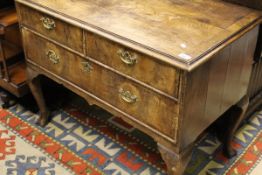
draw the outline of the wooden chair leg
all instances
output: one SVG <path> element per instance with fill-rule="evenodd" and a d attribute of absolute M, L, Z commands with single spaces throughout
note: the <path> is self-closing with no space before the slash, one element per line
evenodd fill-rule
<path fill-rule="evenodd" d="M 161 154 L 163 159 L 165 162 L 167 167 L 167 171 L 168 175 L 181 175 L 184 173 L 185 169 L 191 158 L 193 147 L 194 146 L 190 146 L 184 153 L 178 154 L 169 149 L 164 146 L 160 144 L 158 144 L 158 149 Z"/>
<path fill-rule="evenodd" d="M 1 58 L 0 62 L 1 60 L 0 69 L 0 78 L 5 78 L 5 76 L 6 76 L 8 83 L 10 80 L 10 76 L 9 78 L 8 70 L 6 62 L 6 57 L 5 52 L 2 41 L 3 36 L 1 36 L 0 41 L 0 50 Z M 11 100 L 7 94 L 0 94 L 0 97 L 3 103 L 2 106 L 2 108 L 8 108 L 14 105 L 15 104 L 11 104 Z M 3 72 L 2 67 L 3 65 L 4 70 L 4 74 Z"/>
<path fill-rule="evenodd" d="M 222 117 L 222 119 L 220 120 L 218 125 L 216 126 L 218 138 L 219 138 L 223 145 L 223 151 L 224 155 L 228 158 L 230 158 L 234 157 L 237 153 L 237 151 L 233 149 L 232 144 L 231 144 L 235 133 L 239 127 L 244 118 L 249 104 L 249 100 L 248 96 L 246 96 L 242 98 L 239 103 L 230 108 Z"/>
<path fill-rule="evenodd" d="M 6 78 L 7 82 L 10 82 L 10 78 L 8 70 L 8 67 L 6 61 L 6 57 L 5 52 L 3 46 L 2 39 L 0 39 L 0 49 L 2 60 L 1 60 L 3 65 L 4 71 L 4 75 L 3 73 L 2 78 Z M 2 75 L 2 72 L 1 73 Z"/>
<path fill-rule="evenodd" d="M 40 110 L 40 117 L 37 122 L 37 124 L 43 127 L 47 125 L 49 121 L 49 117 L 50 113 L 45 103 L 45 101 L 43 95 L 41 84 L 38 74 L 33 70 L 31 68 L 27 68 L 28 82 L 30 89 L 35 99 Z"/>

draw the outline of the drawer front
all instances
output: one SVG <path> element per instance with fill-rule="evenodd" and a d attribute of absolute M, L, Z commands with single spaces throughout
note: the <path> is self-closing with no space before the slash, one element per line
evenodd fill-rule
<path fill-rule="evenodd" d="M 174 139 L 177 126 L 178 106 L 177 102 L 158 94 L 119 75 L 87 60 L 87 59 L 80 57 L 65 50 L 56 45 L 49 42 L 27 31 L 23 30 L 23 34 L 25 43 L 25 48 L 28 59 L 29 59 L 48 70 L 71 82 L 93 94 L 103 100 L 116 107 L 125 113 L 130 115 L 148 125 L 156 129 L 162 133 Z M 32 45 L 37 45 L 38 49 L 33 48 Z M 30 45 L 26 46 L 28 42 Z"/>
<path fill-rule="evenodd" d="M 18 13 L 20 17 L 20 23 L 25 26 L 45 36 L 69 47 L 74 50 L 79 51 L 77 52 L 83 53 L 83 33 L 82 29 L 76 27 L 66 23 L 62 22 L 62 21 L 50 16 L 18 3 L 17 5 L 18 7 Z"/>
<path fill-rule="evenodd" d="M 91 33 L 85 31 L 86 39 L 86 52 L 87 56 L 95 59 L 125 74 L 143 82 L 153 87 L 174 97 L 178 97 L 179 81 L 179 71 L 173 67 L 172 67 L 160 62 L 158 62 L 150 57 L 136 52 L 130 49 L 128 49 L 116 43 L 114 43 L 106 39 Z"/>

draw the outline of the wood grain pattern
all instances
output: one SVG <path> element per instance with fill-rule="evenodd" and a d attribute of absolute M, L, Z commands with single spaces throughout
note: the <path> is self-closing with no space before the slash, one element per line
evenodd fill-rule
<path fill-rule="evenodd" d="M 180 150 L 185 149 L 191 143 L 195 141 L 198 136 L 207 126 L 206 120 L 204 120 L 206 101 L 207 97 L 208 83 L 208 77 L 210 69 L 210 62 L 207 62 L 200 67 L 191 72 L 184 75 L 182 84 L 184 84 L 183 89 L 183 93 L 181 97 L 181 101 L 180 110 L 184 113 L 180 113 L 181 118 L 180 125 L 181 129 L 179 131 L 180 144 L 179 146 Z"/>
<path fill-rule="evenodd" d="M 25 50 L 27 54 L 27 58 L 47 69 L 52 72 L 73 83 L 102 99 L 126 113 L 133 116 L 143 122 L 154 128 L 173 139 L 176 135 L 177 128 L 172 127 L 177 125 L 178 106 L 177 102 L 161 96 L 141 86 L 107 70 L 93 63 L 86 59 L 76 56 L 62 48 L 39 37 L 25 30 L 22 30 L 25 43 Z M 131 92 L 132 94 L 137 96 L 137 102 L 130 104 L 122 100 L 119 92 L 120 89 Z M 46 55 L 47 50 L 53 50 L 59 57 L 59 64 L 53 64 Z M 85 71 L 82 63 L 87 63 L 93 68 L 89 71 Z M 41 50 L 34 47 L 35 46 L 42 48 Z M 148 106 L 148 108 L 144 108 L 144 106 Z M 32 43 L 29 45 L 26 43 Z"/>
<path fill-rule="evenodd" d="M 168 65 L 160 62 L 156 62 L 156 60 L 150 57 L 141 54 L 131 49 L 128 49 L 116 43 L 111 42 L 91 33 L 86 33 L 86 52 L 87 56 L 95 59 L 102 63 L 111 67 L 117 70 L 134 78 L 144 82 L 174 97 L 178 97 L 179 81 L 179 75 L 180 71 L 179 70 Z M 119 54 L 122 51 L 127 52 L 131 54 L 131 56 L 135 57 L 136 61 L 133 65 L 129 65 L 123 62 Z M 144 72 L 148 72 L 145 75 Z"/>
<path fill-rule="evenodd" d="M 212 59 L 196 69 L 195 70 L 184 75 L 181 83 L 184 90 L 180 99 L 182 104 L 179 111 L 183 113 L 183 117 L 179 125 L 183 127 L 179 132 L 179 136 L 182 150 L 193 141 L 212 123 L 218 119 L 218 117 L 228 110 L 232 106 L 240 101 L 245 95 L 247 93 L 248 81 L 247 77 L 250 77 L 252 65 L 252 56 L 255 50 L 255 46 L 257 42 L 258 30 L 258 26 L 250 31 L 217 54 Z"/>
<path fill-rule="evenodd" d="M 230 58 L 230 51 L 231 47 L 226 47 L 223 52 L 220 53 L 216 55 L 210 63 L 209 82 L 207 96 L 205 111 L 204 120 L 205 120 L 207 125 L 209 125 L 223 113 L 221 109 L 222 101 L 224 100 L 223 96 L 226 77 L 228 73 L 228 66 Z"/>
<path fill-rule="evenodd" d="M 245 95 L 247 87 L 247 79 L 251 70 L 251 58 L 254 52 L 258 30 L 258 26 L 262 19 L 259 12 L 218 0 L 194 0 L 190 1 L 182 0 L 148 0 L 142 1 L 134 0 L 92 1 L 76 0 L 72 1 L 30 0 L 16 0 L 20 14 L 26 14 L 28 10 L 34 13 L 45 14 L 56 21 L 62 29 L 72 28 L 72 32 L 81 31 L 79 46 L 83 51 L 77 50 L 66 42 L 69 38 L 75 40 L 74 33 L 68 33 L 62 38 L 46 33 L 41 33 L 41 29 L 26 25 L 24 21 L 31 25 L 32 20 L 26 16 L 20 15 L 24 43 L 28 66 L 27 71 L 30 78 L 30 86 L 42 112 L 40 124 L 44 125 L 48 120 L 48 112 L 41 94 L 41 86 L 37 80 L 38 75 L 44 75 L 65 86 L 86 99 L 89 103 L 98 105 L 119 117 L 135 127 L 150 135 L 157 142 L 163 157 L 167 164 L 169 173 L 182 174 L 191 153 L 191 146 L 206 128 L 218 118 L 221 114 Z M 239 122 L 231 125 L 235 129 Z M 227 143 L 232 138 L 227 136 Z"/>
<path fill-rule="evenodd" d="M 145 1 L 136 0 L 132 1 L 128 0 L 120 0 L 106 1 L 101 0 L 95 1 L 88 1 L 78 0 L 63 2 L 65 1 L 53 1 L 37 0 L 31 1 L 17 0 L 17 1 L 34 7 L 40 10 L 51 9 L 47 13 L 52 13 L 61 18 L 65 17 L 71 21 L 77 22 L 80 27 L 87 27 L 100 34 L 106 34 L 110 39 L 115 38 L 120 42 L 125 44 L 132 43 L 145 50 L 155 53 L 157 58 L 169 62 L 183 62 L 183 68 L 188 67 L 188 64 L 191 64 L 220 45 L 224 43 L 238 31 L 258 20 L 261 14 L 244 7 L 240 7 L 235 5 L 217 0 L 212 0 L 208 1 L 204 0 L 182 1 L 178 0 L 143 0 Z"/>
<path fill-rule="evenodd" d="M 79 52 L 83 53 L 83 33 L 81 29 L 67 24 L 66 26 L 64 22 L 48 15 L 39 12 L 27 7 L 22 5 L 18 5 L 18 12 L 20 16 L 23 20 L 22 19 L 22 24 L 29 27 L 42 34 L 60 42 L 65 45 Z M 48 18 L 55 21 L 55 28 L 50 30 L 46 29 L 43 25 L 41 18 L 45 17 L 43 18 Z"/>
<path fill-rule="evenodd" d="M 242 71 L 240 77 L 241 77 L 240 82 L 240 97 L 246 95 L 248 90 L 247 88 L 250 81 L 250 80 L 252 69 L 250 69 L 250 65 L 253 65 L 255 58 L 256 55 L 254 54 L 256 47 L 256 46 L 260 44 L 258 41 L 259 38 L 258 37 L 259 26 L 257 26 L 256 29 L 255 29 L 248 33 L 248 39 L 247 44 L 246 51 L 244 59 L 245 60 L 243 64 Z"/>
<path fill-rule="evenodd" d="M 250 77 L 251 70 L 250 68 L 254 54 L 255 47 L 251 47 L 256 45 L 258 33 L 258 28 L 256 28 L 248 34 L 244 36 L 242 36 L 238 41 L 237 40 L 235 45 L 232 45 L 230 56 L 230 58 L 231 58 L 229 62 L 228 69 L 229 73 L 227 75 L 226 81 L 226 85 L 224 89 L 224 93 L 223 98 L 225 99 L 223 104 L 222 105 L 221 109 L 224 113 L 232 104 L 234 104 L 237 102 L 246 94 L 247 90 L 247 81 L 248 81 L 246 77 Z M 248 70 L 247 68 L 246 70 L 246 66 L 248 66 Z M 245 69 L 243 70 L 242 70 L 244 67 Z M 243 71 L 243 74 L 241 74 L 242 72 Z"/>

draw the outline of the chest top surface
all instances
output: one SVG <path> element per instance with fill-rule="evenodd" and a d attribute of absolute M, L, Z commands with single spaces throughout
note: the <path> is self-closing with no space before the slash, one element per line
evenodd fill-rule
<path fill-rule="evenodd" d="M 209 53 L 227 42 L 234 37 L 244 29 L 257 23 L 261 18 L 261 13 L 257 11 L 229 3 L 218 0 L 16 0 L 19 2 L 49 13 L 55 13 L 59 17 L 68 18 L 71 22 L 74 21 L 81 26 L 90 28 L 99 33 L 104 33 L 108 36 L 115 38 L 122 44 L 130 43 L 140 49 L 156 55 L 156 58 L 168 60 L 171 63 L 175 62 L 182 68 L 186 69 L 202 59 L 208 59 Z"/>

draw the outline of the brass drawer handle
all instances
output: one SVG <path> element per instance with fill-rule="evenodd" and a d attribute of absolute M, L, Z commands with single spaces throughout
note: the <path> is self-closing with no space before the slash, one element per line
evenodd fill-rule
<path fill-rule="evenodd" d="M 126 64 L 131 66 L 136 64 L 137 62 L 137 58 L 136 54 L 132 54 L 128 51 L 123 49 L 121 49 L 117 52 L 120 57 L 120 58 L 122 61 L 123 62 Z"/>
<path fill-rule="evenodd" d="M 46 55 L 50 61 L 54 64 L 58 64 L 60 62 L 60 58 L 59 57 L 55 52 L 56 51 L 50 50 L 49 49 L 46 53 Z"/>
<path fill-rule="evenodd" d="M 129 91 L 125 91 L 121 88 L 119 91 L 119 93 L 123 101 L 124 100 L 126 102 L 131 104 L 136 103 L 138 99 L 136 95 L 134 95 Z"/>
<path fill-rule="evenodd" d="M 82 65 L 82 69 L 83 71 L 88 73 L 92 71 L 93 70 L 93 66 L 88 62 L 81 62 Z"/>
<path fill-rule="evenodd" d="M 42 21 L 43 27 L 47 29 L 48 30 L 53 30 L 56 26 L 55 21 L 54 20 L 47 17 L 42 17 L 40 20 Z"/>

